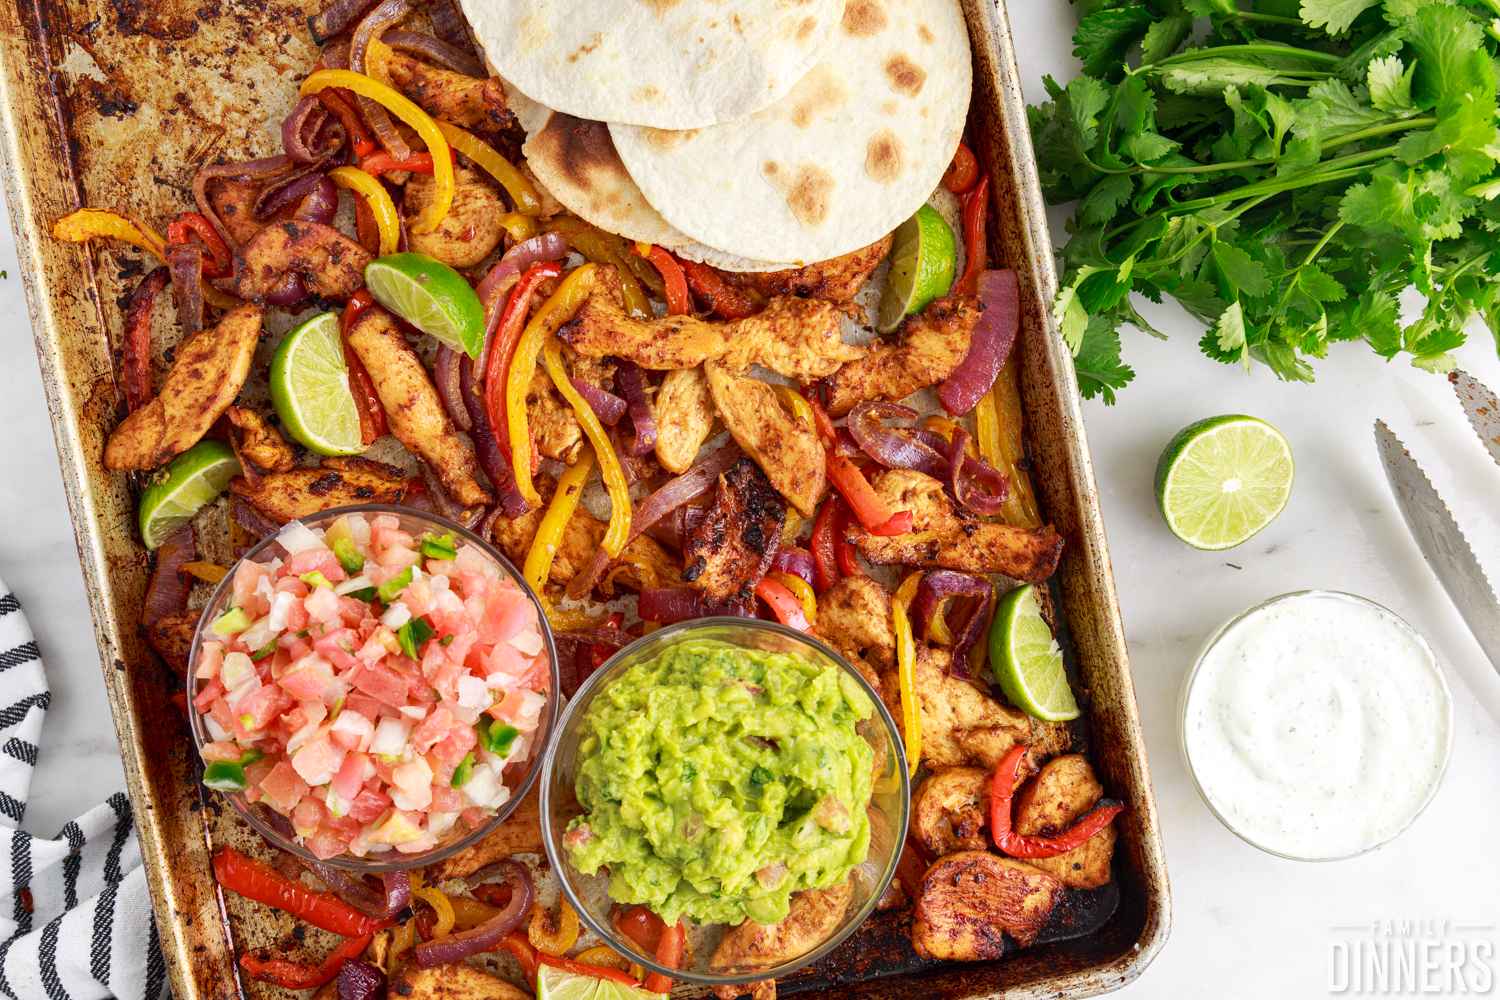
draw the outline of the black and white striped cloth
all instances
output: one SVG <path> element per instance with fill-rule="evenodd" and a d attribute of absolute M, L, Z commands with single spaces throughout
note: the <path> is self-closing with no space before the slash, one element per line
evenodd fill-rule
<path fill-rule="evenodd" d="M 0 580 L 0 852 L 8 853 L 9 864 L 0 859 L 0 993 L 12 1000 L 161 1000 L 168 995 L 167 977 L 127 797 L 121 792 L 68 824 L 50 841 L 19 830 L 38 753 L 38 743 L 50 695 L 36 642 L 15 597 Z"/>

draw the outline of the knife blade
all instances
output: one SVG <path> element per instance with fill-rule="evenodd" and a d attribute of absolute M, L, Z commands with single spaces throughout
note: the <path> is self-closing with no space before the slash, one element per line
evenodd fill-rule
<path fill-rule="evenodd" d="M 1448 376 L 1470 423 L 1496 462 L 1500 465 L 1500 400 L 1490 389 L 1464 371 L 1455 371 Z"/>
<path fill-rule="evenodd" d="M 1483 570 L 1445 503 L 1401 442 L 1382 421 L 1376 420 L 1375 436 L 1389 482 L 1404 518 L 1416 542 L 1444 589 L 1496 670 L 1500 672 L 1500 605 Z"/>

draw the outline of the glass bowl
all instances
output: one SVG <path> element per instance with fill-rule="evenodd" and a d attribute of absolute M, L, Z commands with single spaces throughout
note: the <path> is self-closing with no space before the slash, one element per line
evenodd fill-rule
<path fill-rule="evenodd" d="M 438 515 L 404 507 L 368 503 L 335 508 L 299 519 L 309 529 L 325 530 L 343 515 L 391 515 L 399 518 L 401 530 L 415 536 L 427 531 L 452 532 L 482 554 L 495 566 L 498 574 L 514 581 L 533 603 L 550 666 L 549 697 L 539 716 L 539 722 L 527 760 L 506 766 L 503 777 L 512 794 L 496 813 L 476 829 L 470 829 L 461 818 L 438 845 L 424 852 L 405 854 L 392 850 L 361 857 L 346 853 L 321 862 L 345 870 L 374 873 L 411 869 L 434 863 L 462 851 L 498 828 L 531 790 L 542 769 L 540 763 L 547 753 L 559 710 L 559 676 L 555 643 L 542 605 L 515 567 L 498 551 L 474 533 Z M 269 844 L 305 860 L 318 861 L 314 854 L 271 824 L 279 816 L 263 805 L 249 803 L 241 792 L 220 792 L 223 797 Z M 233 566 L 202 611 L 191 648 L 187 681 L 187 697 L 190 707 L 201 682 L 195 677 L 204 636 L 212 622 L 228 608 L 234 575 Z M 263 563 L 288 556 L 277 534 L 263 539 L 246 553 L 243 559 Z M 212 738 L 206 731 L 201 713 L 190 708 L 188 713 L 197 752 Z"/>
<path fill-rule="evenodd" d="M 1451 760 L 1453 740 L 1453 701 L 1451 693 L 1433 652 L 1423 637 L 1405 621 L 1385 607 L 1357 595 L 1336 591 L 1308 590 L 1284 594 L 1258 603 L 1229 619 L 1205 639 L 1182 683 L 1177 705 L 1179 747 L 1187 772 L 1200 798 L 1212 814 L 1232 833 L 1249 844 L 1269 854 L 1294 861 L 1339 861 L 1369 853 L 1393 841 L 1423 813 L 1436 796 Z M 1445 745 L 1440 766 L 1425 795 L 1401 822 L 1380 839 L 1361 848 L 1338 856 L 1302 856 L 1275 848 L 1259 841 L 1254 833 L 1239 826 L 1214 803 L 1209 784 L 1195 767 L 1189 739 L 1189 713 L 1197 680 L 1211 653 L 1243 623 L 1280 605 L 1305 599 L 1324 597 L 1346 600 L 1374 611 L 1393 623 L 1411 639 L 1435 678 L 1439 694 L 1439 719 L 1428 720 L 1445 730 Z"/>
<path fill-rule="evenodd" d="M 702 985 L 739 984 L 782 977 L 820 958 L 844 941 L 871 913 L 893 877 L 909 820 L 910 788 L 900 734 L 877 693 L 845 659 L 814 637 L 773 622 L 732 617 L 691 620 L 662 628 L 618 651 L 588 678 L 569 703 L 560 722 L 555 741 L 543 765 L 540 810 L 544 847 L 562 892 L 587 927 L 611 948 L 651 971 Z M 885 755 L 876 764 L 870 806 L 872 822 L 883 822 L 892 835 L 878 839 L 872 832 L 869 856 L 879 874 L 872 886 L 853 872 L 854 893 L 842 921 L 824 940 L 777 966 L 735 974 L 711 971 L 709 962 L 728 925 L 686 923 L 695 961 L 692 966 L 671 970 L 640 954 L 615 930 L 610 916 L 618 905 L 608 894 L 609 877 L 603 874 L 585 875 L 574 869 L 561 841 L 571 820 L 583 812 L 575 794 L 576 763 L 582 720 L 593 700 L 627 670 L 682 642 L 715 640 L 746 648 L 786 654 L 820 666 L 832 664 L 859 685 L 875 707 L 873 731 L 865 735 Z"/>

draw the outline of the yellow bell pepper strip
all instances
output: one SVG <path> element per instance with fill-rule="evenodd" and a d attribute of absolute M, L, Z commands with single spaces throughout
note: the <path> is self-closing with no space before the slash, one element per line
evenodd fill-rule
<path fill-rule="evenodd" d="M 504 187 L 516 209 L 521 214 L 532 217 L 540 216 L 542 209 L 541 199 L 532 183 L 512 164 L 496 150 L 470 133 L 441 120 L 434 122 L 449 145 L 467 157 L 487 172 Z"/>
<path fill-rule="evenodd" d="M 585 446 L 573 466 L 567 469 L 558 480 L 555 493 L 538 527 L 524 564 L 523 576 L 536 594 L 543 594 L 555 556 L 567 525 L 577 507 L 584 484 L 593 468 L 595 460 L 592 448 Z"/>
<path fill-rule="evenodd" d="M 541 597 L 549 625 L 554 631 L 570 631 L 599 626 L 604 619 L 604 614 L 592 614 L 585 608 L 566 609 L 558 608 L 547 597 Z"/>
<path fill-rule="evenodd" d="M 412 232 L 420 234 L 433 232 L 450 210 L 455 190 L 455 182 L 451 150 L 437 122 L 413 102 L 392 88 L 366 75 L 348 70 L 319 70 L 308 77 L 300 86 L 300 96 L 314 95 L 326 87 L 342 87 L 382 105 L 414 129 L 426 145 L 432 157 L 435 183 L 432 203 L 424 208 L 411 227 Z"/>
<path fill-rule="evenodd" d="M 951 443 L 953 438 L 954 431 L 959 426 L 953 421 L 943 416 L 933 415 L 926 418 L 923 428 L 937 434 Z M 980 458 L 975 439 L 971 437 L 966 448 L 967 454 L 976 459 Z"/>
<path fill-rule="evenodd" d="M 991 391 L 981 397 L 975 407 L 976 437 L 983 460 L 1008 478 L 1010 488 L 999 516 L 1004 523 L 1032 530 L 1040 527 L 1042 523 L 1027 473 L 1016 464 L 1024 452 L 1021 433 L 1020 399 L 1014 363 L 1007 362 Z"/>
<path fill-rule="evenodd" d="M 67 214 L 54 223 L 52 234 L 56 240 L 71 242 L 85 242 L 92 238 L 112 238 L 126 242 L 151 254 L 164 264 L 166 244 L 162 236 L 147 225 L 131 217 L 104 210 L 81 208 Z M 201 281 L 200 286 L 205 302 L 219 309 L 231 309 L 241 304 L 241 300 L 223 291 L 206 281 Z"/>
<path fill-rule="evenodd" d="M 517 242 L 522 242 L 536 235 L 536 227 L 533 219 L 519 212 L 511 212 L 500 216 L 497 222 Z"/>
<path fill-rule="evenodd" d="M 217 584 L 228 574 L 228 570 L 224 567 L 214 563 L 205 561 L 192 561 L 181 564 L 179 572 L 187 572 L 211 584 Z"/>
<path fill-rule="evenodd" d="M 340 166 L 329 171 L 329 177 L 337 187 L 350 190 L 363 197 L 374 218 L 379 235 L 379 257 L 396 253 L 399 241 L 399 223 L 396 208 L 385 187 L 376 177 L 359 168 L 351 166 Z"/>
<path fill-rule="evenodd" d="M 432 907 L 437 918 L 432 933 L 434 938 L 444 937 L 453 930 L 456 920 L 456 914 L 447 896 L 436 888 L 419 888 L 412 891 L 413 897 L 425 902 Z"/>
<path fill-rule="evenodd" d="M 805 520 L 802 514 L 795 507 L 788 505 L 787 514 L 782 536 L 782 546 L 793 546 Z"/>
<path fill-rule="evenodd" d="M 924 574 L 918 570 L 903 580 L 892 602 L 893 631 L 895 636 L 904 744 L 909 776 L 914 775 L 919 765 L 922 745 L 920 703 L 914 680 L 916 649 L 908 609 Z"/>
<path fill-rule="evenodd" d="M 614 950 L 604 945 L 598 945 L 588 949 L 576 956 L 575 960 L 581 964 L 611 967 L 626 972 L 630 972 L 633 964 Z M 636 977 L 638 980 L 644 978 L 644 973 Z"/>
<path fill-rule="evenodd" d="M 527 930 L 528 940 L 540 953 L 561 957 L 576 944 L 580 933 L 579 918 L 566 899 L 560 899 L 560 912 L 555 921 L 549 911 L 537 904 L 533 904 L 530 923 Z"/>
<path fill-rule="evenodd" d="M 601 231 L 581 219 L 568 216 L 560 216 L 545 223 L 543 228 L 550 232 L 560 233 L 566 237 L 571 247 L 593 263 L 614 265 L 619 279 L 627 313 L 635 318 L 649 319 L 654 317 L 647 294 L 636 273 L 623 257 L 624 243 L 616 250 Z"/>
<path fill-rule="evenodd" d="M 817 615 L 817 599 L 812 587 L 805 581 L 794 574 L 774 570 L 767 573 L 768 576 L 781 584 L 790 591 L 804 611 L 809 623 L 815 623 Z"/>
<path fill-rule="evenodd" d="M 810 431 L 814 430 L 814 416 L 812 408 L 807 399 L 800 393 L 788 386 L 777 384 L 772 386 L 774 392 L 780 402 L 790 410 L 797 421 Z"/>
<path fill-rule="evenodd" d="M 611 559 L 619 557 L 629 538 L 632 511 L 627 481 L 617 456 L 602 424 L 588 403 L 572 384 L 562 363 L 560 343 L 553 336 L 548 338 L 543 351 L 547 371 L 555 386 L 574 411 L 587 436 L 594 447 L 612 506 L 610 521 L 601 545 Z"/>
<path fill-rule="evenodd" d="M 597 286 L 596 265 L 590 263 L 571 271 L 527 325 L 518 342 L 506 375 L 505 391 L 506 421 L 512 454 L 512 469 L 520 493 L 532 506 L 541 507 L 541 500 L 533 483 L 531 466 L 532 444 L 526 408 L 526 391 L 534 372 L 535 360 L 543 345 L 554 332 L 575 313 Z M 560 382 L 571 390 L 571 385 L 565 376 Z M 601 462 L 607 462 L 601 451 Z"/>

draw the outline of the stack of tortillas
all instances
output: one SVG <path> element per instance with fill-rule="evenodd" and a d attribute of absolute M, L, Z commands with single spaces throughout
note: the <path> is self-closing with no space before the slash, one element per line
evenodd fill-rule
<path fill-rule="evenodd" d="M 767 271 L 824 260 L 859 249 L 883 237 L 918 209 L 937 186 L 957 147 L 967 114 L 972 79 L 968 35 L 958 0 L 463 0 L 463 8 L 529 139 L 522 150 L 538 180 L 568 209 L 607 232 L 671 248 L 682 256 L 732 270 Z"/>

